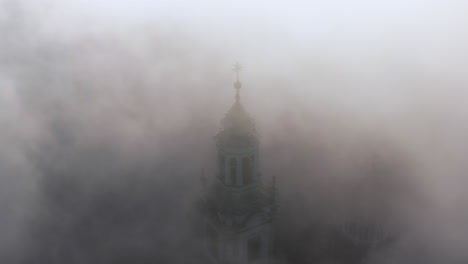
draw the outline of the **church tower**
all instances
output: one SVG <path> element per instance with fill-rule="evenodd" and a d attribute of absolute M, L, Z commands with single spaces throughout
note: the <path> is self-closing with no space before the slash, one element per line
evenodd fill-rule
<path fill-rule="evenodd" d="M 240 93 L 241 83 L 238 77 L 241 66 L 237 63 L 234 67 L 236 78 L 234 85 L 236 91 L 235 102 L 226 114 L 222 122 L 222 129 L 215 137 L 218 155 L 217 162 L 217 171 L 211 179 L 205 180 L 205 194 L 202 200 L 202 209 L 206 234 L 205 245 L 208 256 L 217 264 L 237 264 L 270 263 L 273 247 L 273 231 L 272 222 L 276 208 L 274 183 L 268 187 L 263 186 L 259 165 L 259 143 L 254 122 L 245 110 L 240 100 Z"/>

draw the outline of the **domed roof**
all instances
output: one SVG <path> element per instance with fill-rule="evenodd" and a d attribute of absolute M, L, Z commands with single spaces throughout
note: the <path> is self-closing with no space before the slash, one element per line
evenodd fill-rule
<path fill-rule="evenodd" d="M 221 122 L 223 129 L 216 137 L 219 146 L 224 146 L 237 148 L 238 147 L 247 147 L 255 145 L 257 142 L 255 125 L 253 120 L 245 110 L 240 101 L 239 91 L 242 86 L 238 78 L 238 74 L 241 68 L 240 64 L 236 64 L 234 68 L 236 75 L 236 81 L 233 86 L 236 90 L 235 102 L 226 114 Z"/>
<path fill-rule="evenodd" d="M 226 114 L 225 117 L 221 122 L 223 126 L 224 130 L 229 131 L 236 134 L 246 134 L 255 135 L 256 131 L 255 129 L 255 125 L 252 119 L 239 101 L 236 101 Z"/>
<path fill-rule="evenodd" d="M 257 145 L 256 131 L 254 122 L 245 110 L 243 106 L 237 100 L 234 104 L 226 114 L 224 119 L 221 121 L 223 127 L 222 131 L 216 137 L 219 144 L 226 147 L 247 147 Z"/>

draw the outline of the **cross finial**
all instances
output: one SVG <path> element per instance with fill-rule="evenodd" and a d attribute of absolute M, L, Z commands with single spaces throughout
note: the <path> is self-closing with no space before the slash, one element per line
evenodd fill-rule
<path fill-rule="evenodd" d="M 236 74 L 236 83 L 235 81 L 234 86 L 236 90 L 236 102 L 239 102 L 239 90 L 242 86 L 240 81 L 239 80 L 239 73 L 242 69 L 242 67 L 238 62 L 234 64 L 233 69 L 233 70 Z"/>
<path fill-rule="evenodd" d="M 233 71 L 236 72 L 236 80 L 238 80 L 238 74 L 242 69 L 241 63 L 240 65 L 238 62 L 236 62 L 233 67 Z"/>

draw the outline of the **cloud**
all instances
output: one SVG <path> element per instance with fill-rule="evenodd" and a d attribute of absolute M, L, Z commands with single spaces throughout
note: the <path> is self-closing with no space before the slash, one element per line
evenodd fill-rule
<path fill-rule="evenodd" d="M 455 35 L 460 30 L 445 23 L 447 31 L 417 26 L 448 38 L 434 42 L 428 33 L 420 39 L 413 35 L 405 42 L 408 32 L 395 27 L 394 39 L 383 37 L 368 41 L 355 33 L 348 43 L 342 41 L 346 34 L 330 29 L 339 38 L 327 38 L 327 46 L 303 37 L 299 46 L 296 33 L 279 37 L 268 24 L 220 34 L 182 23 L 148 24 L 131 24 L 119 30 L 114 24 L 94 23 L 109 15 L 85 16 L 78 8 L 69 19 L 63 15 L 72 10 L 63 3 L 48 0 L 46 6 L 27 1 L 2 1 L 0 27 L 0 124 L 0 214 L 4 216 L 0 220 L 0 255 L 5 263 L 103 263 L 128 262 L 187 263 L 188 259 L 200 259 L 201 230 L 197 225 L 196 200 L 202 195 L 199 180 L 203 168 L 208 172 L 214 171 L 216 152 L 212 136 L 219 130 L 219 121 L 233 100 L 230 66 L 235 59 L 243 60 L 241 100 L 255 119 L 261 136 L 262 171 L 266 182 L 274 175 L 278 178 L 280 205 L 277 220 L 277 257 L 292 264 L 324 260 L 339 262 L 347 257 L 336 244 L 350 242 L 341 236 L 343 225 L 356 219 L 365 222 L 378 220 L 392 236 L 391 244 L 363 252 L 361 257 L 371 263 L 461 263 L 467 259 L 464 248 L 468 241 L 465 185 L 466 125 L 464 62 L 456 58 L 467 52 L 457 44 L 464 39 Z M 464 26 L 464 20 L 454 24 Z"/>

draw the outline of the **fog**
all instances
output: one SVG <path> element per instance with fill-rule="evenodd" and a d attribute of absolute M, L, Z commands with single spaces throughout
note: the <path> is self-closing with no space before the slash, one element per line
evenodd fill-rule
<path fill-rule="evenodd" d="M 262 178 L 268 183 L 276 176 L 279 200 L 275 257 L 285 263 L 313 263 L 323 252 L 332 250 L 317 242 L 327 240 L 327 229 L 345 219 L 368 217 L 382 221 L 395 235 L 390 247 L 374 248 L 366 257 L 365 263 L 465 263 L 468 258 L 468 216 L 467 193 L 468 130 L 467 81 L 464 72 L 468 67 L 466 3 L 455 1 L 337 1 L 287 2 L 239 1 L 228 3 L 216 1 L 57 1 L 1 0 L 0 5 L 0 263 L 199 263 L 202 233 L 197 224 L 196 202 L 202 194 L 200 176 L 212 177 L 216 167 L 216 150 L 213 136 L 220 130 L 220 121 L 234 100 L 232 64 L 237 61 L 243 63 L 241 101 L 255 119 L 260 138 Z"/>

